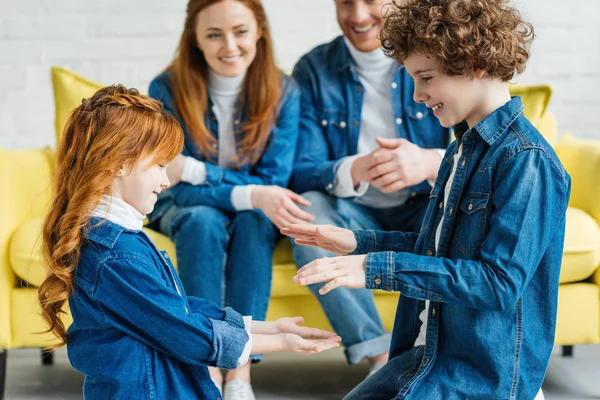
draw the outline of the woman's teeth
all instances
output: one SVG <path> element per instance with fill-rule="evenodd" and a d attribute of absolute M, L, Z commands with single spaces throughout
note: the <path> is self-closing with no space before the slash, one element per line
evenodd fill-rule
<path fill-rule="evenodd" d="M 375 24 L 364 27 L 361 27 L 355 26 L 352 28 L 355 32 L 360 33 L 364 33 L 369 31 L 376 25 L 373 25 Z"/>
<path fill-rule="evenodd" d="M 239 56 L 229 57 L 221 57 L 221 60 L 228 63 L 237 61 L 242 57 L 238 55 Z"/>

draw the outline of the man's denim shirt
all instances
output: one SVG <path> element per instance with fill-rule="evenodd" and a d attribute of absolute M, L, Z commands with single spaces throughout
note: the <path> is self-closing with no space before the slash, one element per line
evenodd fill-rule
<path fill-rule="evenodd" d="M 419 313 L 424 309 L 424 300 L 430 300 L 424 359 L 417 373 L 398 398 L 423 399 L 533 399 L 541 386 L 554 342 L 558 287 L 565 227 L 565 215 L 570 192 L 570 178 L 551 147 L 523 115 L 522 100 L 517 96 L 468 131 L 465 123 L 455 126 L 457 138 L 463 146 L 448 204 L 443 204 L 445 185 L 449 177 L 458 141 L 449 146 L 430 198 L 420 233 L 356 231 L 358 246 L 355 253 L 368 254 L 366 262 L 367 287 L 401 292 L 394 328 L 390 357 L 403 353 L 413 346 L 420 329 Z M 434 247 L 436 229 L 445 208 L 446 212 L 438 248 Z"/>
<path fill-rule="evenodd" d="M 173 203 L 180 207 L 203 205 L 214 207 L 227 211 L 235 211 L 231 201 L 231 193 L 234 186 L 254 184 L 259 185 L 273 185 L 287 187 L 292 171 L 297 148 L 300 105 L 300 93 L 296 83 L 289 76 L 281 75 L 284 82 L 275 124 L 271 132 L 263 154 L 254 165 L 247 163 L 240 166 L 239 171 L 218 167 L 217 152 L 214 157 L 207 159 L 202 154 L 192 138 L 186 126 L 175 110 L 169 71 L 165 71 L 152 81 L 149 88 L 149 95 L 163 103 L 164 107 L 178 119 L 185 133 L 185 142 L 183 154 L 205 162 L 207 176 L 205 184 L 193 185 L 183 182 L 162 193 L 153 213 L 149 217 L 151 222 L 162 216 Z M 213 104 L 209 96 L 209 106 L 204 116 L 206 126 L 218 143 L 218 121 L 212 109 Z M 240 110 L 234 121 L 234 130 L 241 128 L 247 119 L 246 110 Z M 243 136 L 236 135 L 236 146 L 238 151 Z"/>
<path fill-rule="evenodd" d="M 69 360 L 74 368 L 85 375 L 84 392 L 85 399 L 217 399 L 221 396 L 211 380 L 206 365 L 230 369 L 236 368 L 248 338 L 241 315 L 229 308 L 222 310 L 215 304 L 199 298 L 187 296 L 166 252 L 160 252 L 142 231 L 129 230 L 119 225 L 93 217 L 88 226 L 88 232 L 81 248 L 80 258 L 75 272 L 73 293 L 68 301 L 74 322 L 68 330 L 70 337 L 67 347 Z"/>
<path fill-rule="evenodd" d="M 293 173 L 290 182 L 290 188 L 299 193 L 315 190 L 333 194 L 335 187 L 335 174 L 342 158 L 357 154 L 364 89 L 355 70 L 354 64 L 342 35 L 329 43 L 319 46 L 301 58 L 294 68 L 293 75 L 300 87 L 301 97 L 300 131 L 297 154 Z M 391 94 L 394 123 L 396 127 L 396 136 L 407 140 L 423 148 L 446 148 L 450 139 L 449 131 L 441 126 L 431 110 L 424 104 L 415 102 L 413 98 L 414 82 L 403 66 L 398 64 L 391 83 Z M 409 189 L 421 194 L 429 192 L 431 187 L 426 181 Z"/>

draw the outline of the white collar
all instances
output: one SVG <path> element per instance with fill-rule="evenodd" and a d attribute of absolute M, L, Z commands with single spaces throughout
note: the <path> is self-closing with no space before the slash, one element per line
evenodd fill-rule
<path fill-rule="evenodd" d="M 369 52 L 363 52 L 356 49 L 350 41 L 344 35 L 344 40 L 347 47 L 352 58 L 360 70 L 374 71 L 383 70 L 388 70 L 396 61 L 393 59 L 386 56 L 381 47 Z"/>
<path fill-rule="evenodd" d="M 106 195 L 102 195 L 101 199 L 96 207 L 92 212 L 92 216 L 103 218 L 131 230 L 141 230 L 143 226 L 143 221 L 145 216 L 140 213 L 133 207 L 122 199 Z"/>
<path fill-rule="evenodd" d="M 209 68 L 208 79 L 208 85 L 209 91 L 220 95 L 237 96 L 241 91 L 246 72 L 238 76 L 232 77 L 225 77 L 218 74 Z"/>

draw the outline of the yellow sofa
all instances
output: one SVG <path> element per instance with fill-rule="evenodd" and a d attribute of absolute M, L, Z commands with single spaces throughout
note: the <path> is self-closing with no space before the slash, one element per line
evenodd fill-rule
<path fill-rule="evenodd" d="M 20 150 L 4 150 L 0 148 L 0 186 L 3 190 L 0 204 L 0 400 L 4 389 L 3 370 L 8 349 L 30 347 L 40 348 L 52 343 L 52 336 L 36 334 L 45 328 L 39 313 L 36 294 L 37 287 L 45 277 L 39 251 L 41 219 L 47 210 L 52 190 L 51 182 L 55 161 L 54 151 L 50 149 Z M 554 145 L 560 157 L 573 179 L 573 188 L 567 222 L 567 230 L 561 278 L 556 343 L 567 346 L 586 343 L 600 343 L 600 222 L 600 141 L 585 141 L 566 136 L 556 143 L 556 126 L 554 118 L 544 111 L 550 94 L 549 87 L 512 87 L 512 92 L 523 96 L 527 115 Z M 292 259 L 289 243 L 284 240 L 278 244 L 273 261 L 273 284 L 267 318 L 271 320 L 284 316 L 303 315 L 308 325 L 331 329 L 317 301 L 307 289 L 291 283 L 296 269 Z M 53 73 L 57 118 L 57 132 L 61 132 L 68 113 L 84 98 L 92 94 L 99 86 L 60 68 L 54 68 Z M 376 291 L 375 298 L 386 329 L 392 328 L 398 294 Z M 167 250 L 176 261 L 173 243 L 162 234 L 146 230 L 158 247 Z"/>

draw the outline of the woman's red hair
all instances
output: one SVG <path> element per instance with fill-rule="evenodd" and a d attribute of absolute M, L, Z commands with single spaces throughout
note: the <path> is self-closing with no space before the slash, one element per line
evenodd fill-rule
<path fill-rule="evenodd" d="M 240 152 L 237 156 L 238 164 L 247 161 L 255 163 L 260 157 L 275 121 L 283 83 L 283 75 L 275 64 L 272 38 L 266 14 L 260 0 L 237 0 L 252 11 L 256 19 L 260 38 L 257 43 L 256 55 L 246 74 L 239 102 L 248 112 L 248 120 L 236 134 L 243 132 L 243 138 L 240 142 Z M 208 106 L 207 84 L 208 64 L 197 45 L 195 33 L 197 16 L 204 9 L 223 0 L 190 0 L 187 7 L 187 16 L 175 59 L 168 68 L 171 74 L 174 104 L 177 113 L 186 126 L 189 133 L 202 153 L 207 157 L 215 152 L 213 145 L 215 140 L 204 123 L 204 115 Z"/>

